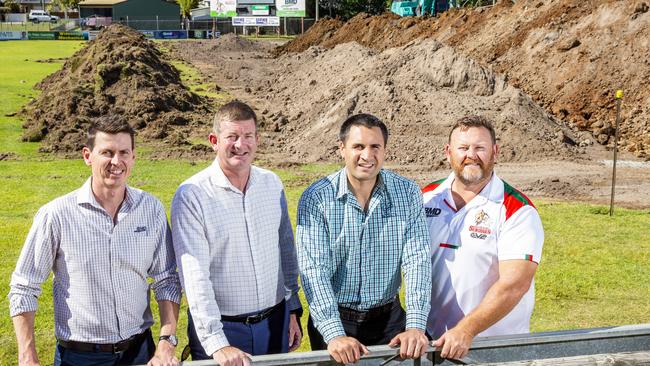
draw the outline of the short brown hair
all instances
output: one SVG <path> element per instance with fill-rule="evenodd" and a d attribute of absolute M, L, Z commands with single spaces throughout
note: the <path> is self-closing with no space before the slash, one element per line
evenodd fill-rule
<path fill-rule="evenodd" d="M 97 132 L 103 132 L 109 134 L 128 133 L 130 137 L 132 151 L 134 148 L 134 139 L 135 131 L 123 117 L 114 113 L 113 115 L 103 116 L 96 118 L 88 129 L 87 134 L 86 147 L 91 150 L 93 150 Z"/>
<path fill-rule="evenodd" d="M 496 145 L 496 134 L 492 122 L 485 117 L 476 115 L 469 115 L 461 118 L 455 122 L 451 129 L 449 133 L 449 142 L 451 142 L 451 136 L 454 130 L 460 128 L 462 131 L 471 127 L 480 127 L 484 128 L 488 130 L 491 136 L 492 143 Z"/>
<path fill-rule="evenodd" d="M 221 123 L 225 121 L 235 122 L 236 121 L 244 121 L 252 119 L 255 124 L 255 129 L 257 132 L 258 126 L 257 116 L 252 108 L 245 103 L 237 100 L 232 101 L 227 103 L 219 108 L 216 113 L 213 120 L 213 130 L 215 133 L 219 133 Z"/>

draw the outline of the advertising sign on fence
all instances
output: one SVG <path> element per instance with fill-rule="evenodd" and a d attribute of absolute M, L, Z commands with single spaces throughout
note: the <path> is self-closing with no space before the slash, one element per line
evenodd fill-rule
<path fill-rule="evenodd" d="M 28 39 L 31 40 L 53 40 L 57 39 L 58 32 L 40 31 L 29 31 L 28 34 Z"/>
<path fill-rule="evenodd" d="M 236 0 L 210 0 L 210 17 L 233 17 L 237 15 L 236 11 L 236 7 L 237 3 Z"/>
<path fill-rule="evenodd" d="M 0 31 L 0 40 L 22 40 L 27 39 L 27 32 L 23 31 Z"/>
<path fill-rule="evenodd" d="M 57 39 L 60 40 L 88 40 L 88 33 L 78 32 L 58 32 L 58 36 Z"/>
<path fill-rule="evenodd" d="M 305 4 L 305 0 L 276 0 L 276 15 L 280 17 L 306 17 Z"/>
<path fill-rule="evenodd" d="M 235 26 L 279 26 L 280 24 L 279 17 L 275 16 L 270 16 L 266 17 L 232 17 L 232 25 Z"/>

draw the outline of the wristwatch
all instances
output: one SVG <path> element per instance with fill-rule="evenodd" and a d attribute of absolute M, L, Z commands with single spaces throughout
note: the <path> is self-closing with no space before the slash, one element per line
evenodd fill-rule
<path fill-rule="evenodd" d="M 169 342 L 172 346 L 176 347 L 178 344 L 178 338 L 175 336 L 177 335 L 163 335 L 159 337 L 159 341 L 164 341 L 162 340 Z"/>

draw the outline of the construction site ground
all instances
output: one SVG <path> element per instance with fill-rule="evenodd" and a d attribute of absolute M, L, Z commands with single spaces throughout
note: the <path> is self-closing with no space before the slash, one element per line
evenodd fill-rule
<path fill-rule="evenodd" d="M 225 93 L 252 105 L 258 111 L 262 140 L 259 152 L 265 164 L 278 165 L 341 161 L 337 151 L 337 132 L 342 121 L 352 113 L 372 113 L 386 122 L 390 131 L 387 166 L 423 184 L 447 175 L 448 169 L 443 150 L 452 123 L 459 118 L 474 113 L 493 119 L 501 149 L 496 170 L 500 176 L 530 196 L 601 203 L 609 203 L 616 114 L 615 90 L 623 88 L 616 203 L 631 207 L 650 207 L 650 55 L 650 7 L 646 1 L 589 0 L 502 0 L 492 7 L 453 9 L 436 17 L 399 17 L 391 13 L 375 16 L 360 14 L 346 22 L 335 19 L 321 19 L 303 35 L 288 42 L 255 41 L 229 34 L 215 40 L 168 41 L 158 47 L 130 28 L 113 24 L 66 62 L 62 69 L 39 84 L 44 93 L 21 112 L 25 119 L 24 141 L 41 141 L 43 151 L 74 155 L 83 144 L 83 132 L 94 117 L 118 112 L 133 122 L 143 140 L 156 145 L 152 158 L 210 158 L 214 152 L 203 142 L 211 127 L 211 115 L 219 102 L 198 95 L 184 84 L 173 62 L 182 62 L 199 70 L 203 91 Z"/>
<path fill-rule="evenodd" d="M 612 149 L 597 143 L 591 133 L 572 129 L 535 102 L 525 93 L 509 84 L 504 76 L 431 38 L 416 41 L 401 47 L 379 50 L 363 46 L 355 42 L 339 44 L 332 48 L 313 46 L 301 52 L 282 53 L 276 59 L 279 43 L 264 41 L 256 42 L 228 35 L 217 40 L 168 43 L 174 56 L 199 69 L 205 80 L 217 90 L 227 91 L 236 98 L 252 104 L 258 112 L 262 126 L 262 158 L 272 164 L 326 162 L 338 161 L 336 140 L 339 125 L 348 114 L 364 112 L 376 114 L 387 122 L 391 133 L 387 166 L 423 184 L 445 176 L 449 171 L 442 151 L 451 123 L 465 114 L 483 114 L 495 120 L 502 151 L 496 170 L 500 176 L 530 196 L 606 204 L 610 201 L 612 169 Z M 650 163 L 626 151 L 620 154 L 617 175 L 616 203 L 627 207 L 650 208 Z"/>

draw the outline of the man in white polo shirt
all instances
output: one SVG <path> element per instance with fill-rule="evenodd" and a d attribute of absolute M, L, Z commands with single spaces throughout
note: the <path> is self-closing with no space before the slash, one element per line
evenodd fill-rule
<path fill-rule="evenodd" d="M 459 359 L 466 355 L 474 337 L 523 333 L 529 332 L 529 324 L 534 304 L 534 275 L 541 256 L 544 234 L 540 218 L 535 207 L 527 197 L 500 179 L 493 171 L 499 149 L 491 122 L 480 116 L 469 116 L 459 120 L 452 127 L 445 153 L 453 171 L 448 177 L 423 187 L 423 198 L 432 247 L 432 305 L 427 326 L 428 334 L 434 338 L 433 345 L 441 348 L 441 357 Z"/>

